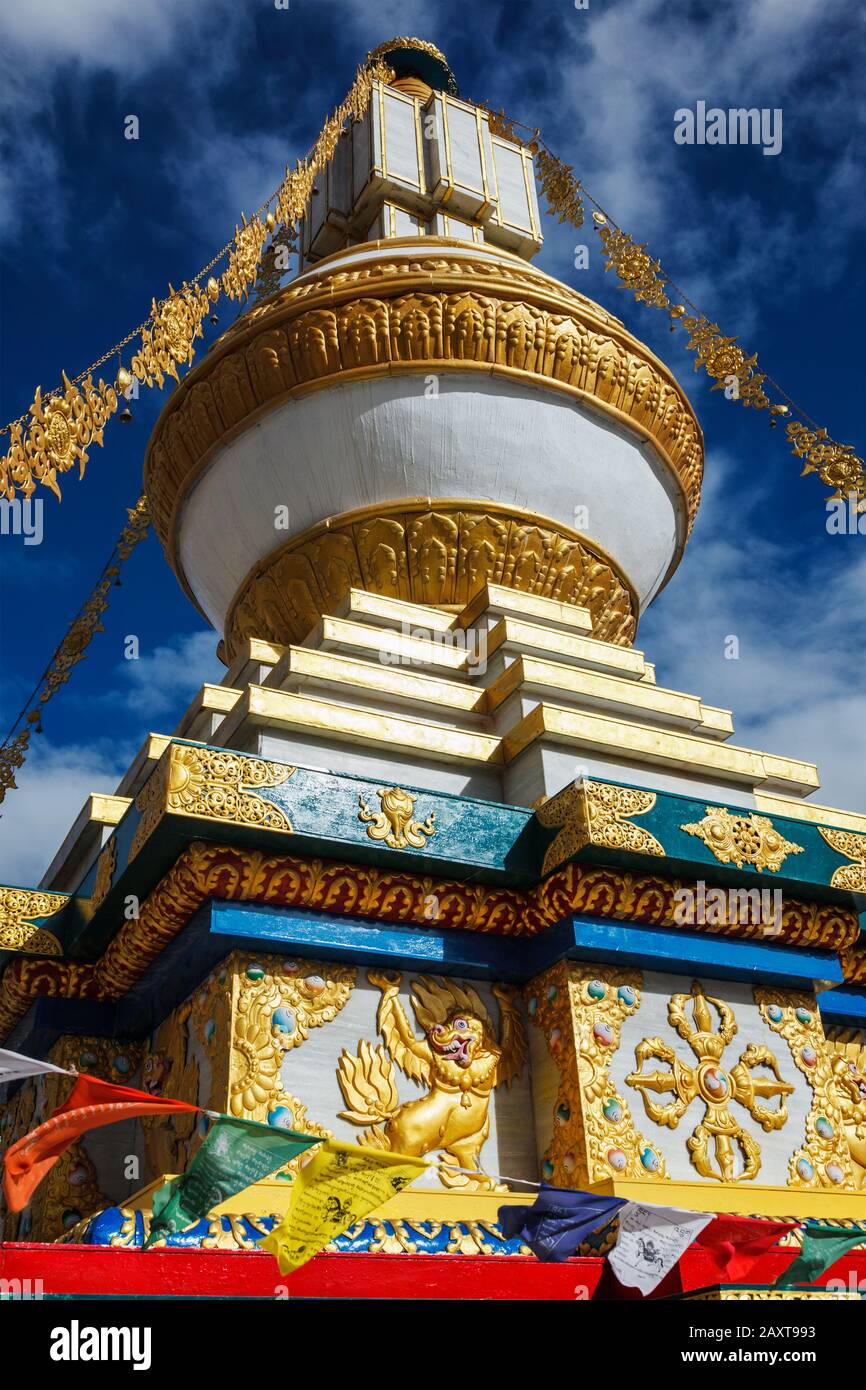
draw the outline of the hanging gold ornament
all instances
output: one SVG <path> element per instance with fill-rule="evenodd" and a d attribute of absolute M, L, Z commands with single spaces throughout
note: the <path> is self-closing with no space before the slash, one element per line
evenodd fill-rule
<path fill-rule="evenodd" d="M 645 244 L 636 244 L 629 235 L 608 225 L 606 221 L 595 224 L 608 258 L 605 265 L 605 271 L 614 269 L 622 283 L 621 287 L 629 290 L 634 294 L 637 301 L 663 308 L 670 308 L 670 302 L 664 290 L 664 280 L 660 273 L 660 263 L 654 260 L 646 253 Z"/>
<path fill-rule="evenodd" d="M 62 372 L 63 390 L 44 398 L 38 386 L 25 427 L 18 422 L 10 427 L 10 445 L 7 455 L 0 460 L 0 494 L 11 501 L 17 491 L 30 497 L 38 483 L 50 489 L 59 501 L 62 495 L 56 478 L 77 465 L 81 479 L 93 444 L 102 445 L 104 424 L 119 406 L 116 389 L 100 380 L 95 387 L 90 373 L 77 385 Z"/>
<path fill-rule="evenodd" d="M 549 213 L 558 215 L 559 223 L 568 222 L 576 228 L 582 227 L 584 219 L 579 180 L 574 177 L 571 166 L 566 165 L 552 154 L 546 147 L 540 147 L 534 157 L 542 194 L 547 198 Z"/>
<path fill-rule="evenodd" d="M 155 382 L 161 389 L 167 374 L 179 382 L 177 367 L 182 363 L 191 364 L 194 356 L 194 339 L 202 337 L 201 323 L 208 307 L 208 295 L 196 285 L 184 284 L 178 292 L 169 284 L 169 296 L 159 304 L 154 299 L 148 325 L 142 332 L 140 349 L 132 358 L 132 369 L 136 377 L 150 388 Z"/>

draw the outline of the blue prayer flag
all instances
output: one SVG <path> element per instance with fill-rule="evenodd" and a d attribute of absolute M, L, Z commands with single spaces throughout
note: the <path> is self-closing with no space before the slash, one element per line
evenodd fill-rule
<path fill-rule="evenodd" d="M 599 1196 L 588 1192 L 559 1188 L 542 1183 L 540 1193 L 533 1206 L 501 1206 L 498 1213 L 500 1226 L 506 1238 L 520 1238 L 540 1260 L 561 1262 L 571 1257 L 591 1233 L 606 1225 L 625 1203 L 625 1199 Z"/>

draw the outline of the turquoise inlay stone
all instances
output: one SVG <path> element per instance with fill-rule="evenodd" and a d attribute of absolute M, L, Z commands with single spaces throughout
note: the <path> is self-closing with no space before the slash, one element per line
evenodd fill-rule
<path fill-rule="evenodd" d="M 548 1179 L 552 1177 L 554 1173 L 554 1167 L 551 1161 L 547 1159 L 545 1159 L 542 1165 L 542 1173 L 544 1178 Z"/>
<path fill-rule="evenodd" d="M 825 1116 L 818 1116 L 815 1122 L 816 1131 L 821 1138 L 828 1139 L 832 1139 L 834 1135 L 834 1130 L 833 1126 Z"/>
<path fill-rule="evenodd" d="M 587 984 L 587 993 L 589 997 L 595 1000 L 600 1000 L 604 998 L 606 994 L 606 987 L 602 981 L 598 979 L 594 979 Z"/>
<path fill-rule="evenodd" d="M 72 1169 L 69 1175 L 69 1181 L 70 1185 L 75 1186 L 83 1185 L 87 1181 L 88 1175 L 87 1169 L 82 1165 L 78 1165 Z"/>
<path fill-rule="evenodd" d="M 291 1110 L 285 1106 L 277 1106 L 268 1114 L 267 1121 L 271 1127 L 289 1129 L 293 1129 L 293 1116 Z"/>
<path fill-rule="evenodd" d="M 812 1021 L 812 1016 L 811 1012 L 804 1008 L 797 1008 L 795 1016 L 799 1022 L 804 1025 L 810 1025 Z"/>
<path fill-rule="evenodd" d="M 605 1022 L 597 1022 L 593 1028 L 593 1034 L 599 1043 L 604 1046 L 609 1046 L 613 1044 L 614 1038 L 614 1032 L 611 1026 Z"/>
<path fill-rule="evenodd" d="M 800 1057 L 806 1067 L 815 1067 L 817 1060 L 817 1054 L 814 1048 L 810 1046 L 804 1046 L 800 1052 Z"/>
<path fill-rule="evenodd" d="M 62 1224 L 65 1229 L 70 1229 L 78 1223 L 82 1218 L 81 1212 L 76 1209 L 67 1209 L 62 1216 Z"/>
<path fill-rule="evenodd" d="M 783 1015 L 783 1011 L 780 1006 L 773 1004 L 768 1007 L 767 1013 L 771 1021 L 775 1023 L 781 1022 Z"/>
<path fill-rule="evenodd" d="M 280 1006 L 272 1012 L 272 1026 L 273 1030 L 286 1034 L 290 1034 L 294 1032 L 296 1025 L 296 1021 L 294 1015 L 291 1010 L 284 1006 Z"/>
<path fill-rule="evenodd" d="M 552 984 L 547 991 L 547 1000 L 550 1004 L 557 998 L 558 990 L 556 986 Z"/>
<path fill-rule="evenodd" d="M 130 1059 L 126 1054 L 120 1054 L 112 1059 L 112 1067 L 118 1074 L 125 1075 L 131 1071 L 132 1067 Z"/>
<path fill-rule="evenodd" d="M 842 1183 L 844 1179 L 844 1173 L 840 1165 L 834 1162 L 825 1165 L 825 1172 L 830 1181 L 837 1185 Z"/>
<path fill-rule="evenodd" d="M 84 1051 L 79 1058 L 79 1065 L 84 1068 L 88 1068 L 93 1066 L 97 1063 L 98 1059 L 95 1053 L 88 1051 Z"/>
<path fill-rule="evenodd" d="M 623 1118 L 623 1111 L 622 1107 L 616 1098 L 612 1097 L 604 1101 L 603 1112 L 607 1120 L 612 1123 L 617 1123 Z"/>
<path fill-rule="evenodd" d="M 531 1017 L 534 1017 L 537 1012 L 539 1000 L 534 996 L 528 1000 L 528 1011 Z"/>
<path fill-rule="evenodd" d="M 556 1115 L 557 1122 L 564 1125 L 570 1120 L 571 1112 L 569 1106 L 565 1104 L 562 1104 L 557 1108 Z"/>
<path fill-rule="evenodd" d="M 636 1001 L 636 991 L 630 986 L 624 985 L 619 988 L 617 992 L 618 999 L 627 1007 L 632 1007 Z"/>
<path fill-rule="evenodd" d="M 810 1161 L 802 1155 L 798 1160 L 796 1166 L 798 1175 L 806 1181 L 810 1181 L 814 1176 L 814 1168 Z"/>
<path fill-rule="evenodd" d="M 641 1152 L 640 1158 L 642 1166 L 648 1171 L 654 1172 L 659 1170 L 660 1162 L 658 1156 L 652 1148 L 648 1147 Z"/>
<path fill-rule="evenodd" d="M 625 1169 L 627 1162 L 627 1158 L 625 1152 L 618 1148 L 613 1148 L 607 1152 L 606 1157 L 611 1167 L 616 1171 L 621 1171 Z"/>
<path fill-rule="evenodd" d="M 246 975 L 249 980 L 253 981 L 257 981 L 262 979 L 266 973 L 263 967 L 255 963 L 251 963 L 246 969 Z"/>
<path fill-rule="evenodd" d="M 205 1022 L 203 1031 L 206 1044 L 210 1045 L 214 1038 L 216 1033 L 216 1021 L 212 1018 L 210 1018 Z"/>

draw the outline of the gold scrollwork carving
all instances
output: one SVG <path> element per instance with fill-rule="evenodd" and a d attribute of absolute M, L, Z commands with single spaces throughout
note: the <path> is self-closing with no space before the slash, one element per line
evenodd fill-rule
<path fill-rule="evenodd" d="M 656 794 L 583 779 L 550 799 L 536 810 L 538 822 L 547 828 L 560 828 L 559 833 L 547 849 L 542 870 L 547 875 L 588 845 L 664 857 L 665 850 L 659 841 L 647 830 L 633 824 L 630 818 L 645 814 L 656 805 Z"/>
<path fill-rule="evenodd" d="M 860 1030 L 834 1029 L 827 1032 L 827 1043 L 832 1055 L 832 1065 L 837 1097 L 845 1128 L 849 1150 L 861 1190 L 866 1188 L 866 1035 Z"/>
<path fill-rule="evenodd" d="M 641 1093 L 648 1116 L 660 1125 L 675 1129 L 693 1101 L 698 1100 L 704 1104 L 704 1114 L 687 1142 L 693 1166 L 701 1176 L 728 1183 L 753 1179 L 761 1168 L 761 1146 L 728 1109 L 734 1100 L 767 1132 L 783 1128 L 788 1118 L 786 1098 L 795 1088 L 781 1077 L 775 1056 L 767 1047 L 751 1042 L 729 1071 L 722 1064 L 723 1054 L 738 1029 L 733 1010 L 722 1000 L 708 994 L 697 980 L 693 982 L 690 994 L 673 994 L 667 1007 L 670 1026 L 687 1042 L 697 1059 L 697 1065 L 686 1065 L 660 1037 L 643 1039 L 635 1048 L 637 1068 L 625 1081 Z M 644 1073 L 643 1066 L 648 1059 L 664 1063 L 669 1070 Z M 673 1096 L 666 1104 L 658 1104 L 649 1094 Z M 740 1149 L 743 1171 L 736 1173 L 736 1149 Z M 763 1066 L 771 1076 L 755 1076 L 754 1070 Z M 763 1103 L 778 1098 L 779 1105 L 772 1107 Z M 690 1021 L 685 1010 L 690 1003 L 693 1013 Z M 719 1020 L 714 1025 L 712 1009 Z"/>
<path fill-rule="evenodd" d="M 554 1109 L 554 1133 L 542 1162 L 543 1176 L 559 1185 L 575 1187 L 618 1177 L 666 1180 L 668 1176 L 662 1155 L 637 1131 L 627 1102 L 610 1081 L 610 1064 L 620 1044 L 622 1025 L 640 1006 L 642 980 L 641 971 L 608 966 L 598 967 L 559 963 L 525 988 L 529 1015 L 546 1039 L 548 1050 L 561 1077 Z"/>
<path fill-rule="evenodd" d="M 236 1116 L 301 1130 L 322 1137 L 330 1137 L 330 1131 L 308 1117 L 306 1105 L 284 1088 L 281 1075 L 283 1057 L 306 1041 L 311 1030 L 332 1021 L 346 1004 L 356 983 L 356 967 L 281 957 L 232 958 L 234 980 L 231 1060 L 229 1074 L 228 1112 Z"/>
<path fill-rule="evenodd" d="M 726 807 L 711 807 L 706 808 L 706 815 L 700 822 L 685 824 L 679 827 L 685 832 L 700 839 L 720 863 L 734 865 L 739 869 L 751 864 L 759 873 L 766 869 L 776 873 L 788 856 L 803 853 L 804 847 L 787 840 L 777 831 L 769 818 L 751 813 L 747 816 L 734 816 Z"/>
<path fill-rule="evenodd" d="M 97 861 L 95 878 L 90 900 L 91 906 L 94 910 L 101 905 L 110 890 L 117 867 L 117 842 L 116 835 L 112 834 L 100 854 Z"/>
<path fill-rule="evenodd" d="M 384 842 L 389 848 L 402 849 L 410 847 L 425 848 L 427 838 L 436 834 L 435 813 L 430 813 L 423 822 L 414 818 L 415 796 L 398 786 L 389 789 L 381 788 L 376 793 L 380 800 L 381 812 L 372 812 L 364 800 L 363 794 L 359 794 L 359 804 L 358 819 L 367 825 L 367 834 L 370 839 Z"/>
<path fill-rule="evenodd" d="M 837 853 L 848 858 L 853 862 L 837 867 L 834 871 L 830 881 L 832 887 L 855 892 L 866 893 L 866 835 L 840 829 L 818 826 L 818 832 L 829 846 Z"/>
<path fill-rule="evenodd" d="M 133 860 L 165 813 L 181 814 L 285 833 L 292 833 L 292 823 L 281 808 L 256 794 L 253 788 L 280 786 L 294 774 L 294 767 L 219 750 L 172 744 L 166 751 L 159 765 L 136 798 L 135 806 L 141 816 L 130 847 L 129 860 Z"/>
<path fill-rule="evenodd" d="M 794 1063 L 811 1087 L 812 1101 L 806 1120 L 806 1142 L 790 1157 L 788 1186 L 796 1188 L 850 1189 L 857 1186 L 846 1139 L 842 1112 L 835 1083 L 832 1055 L 825 1039 L 813 993 L 784 991 L 768 987 L 756 987 L 754 993 L 762 1017 L 771 1030 L 785 1039 Z"/>
<path fill-rule="evenodd" d="M 59 913 L 69 901 L 68 895 L 62 895 L 23 888 L 0 886 L 0 951 L 19 952 L 37 956 L 58 957 L 62 955 L 62 949 L 56 936 L 41 925 L 42 921 Z"/>

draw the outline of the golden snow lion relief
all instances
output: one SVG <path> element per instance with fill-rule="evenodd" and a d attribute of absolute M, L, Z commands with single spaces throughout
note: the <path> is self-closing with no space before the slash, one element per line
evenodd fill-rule
<path fill-rule="evenodd" d="M 411 986 L 412 1006 L 423 1036 L 417 1036 L 398 997 L 402 976 L 398 971 L 367 971 L 368 981 L 382 991 L 376 1022 L 385 1046 L 359 1041 L 357 1056 L 343 1050 L 336 1073 L 347 1108 L 340 1117 L 366 1128 L 360 1144 L 421 1157 L 441 1149 L 444 1161 L 479 1172 L 477 1177 L 440 1168 L 439 1176 L 444 1186 L 469 1190 L 497 1190 L 493 1179 L 480 1169 L 480 1153 L 490 1131 L 489 1100 L 496 1085 L 508 1085 L 519 1077 L 526 1060 L 526 1039 L 515 990 L 502 985 L 491 986 L 501 1012 L 499 1040 L 486 1007 L 474 988 L 449 980 L 420 977 Z M 423 1097 L 401 1104 L 396 1086 L 395 1063 L 411 1081 L 428 1089 Z"/>

